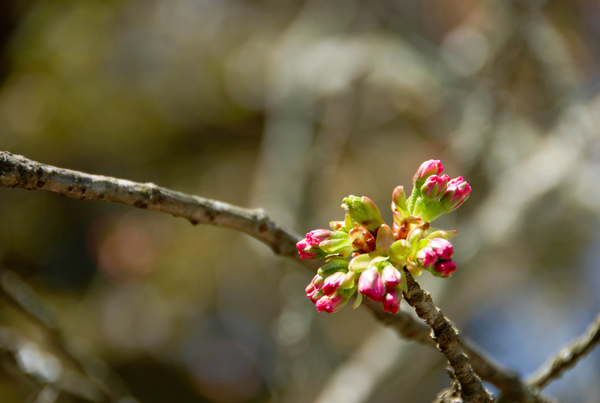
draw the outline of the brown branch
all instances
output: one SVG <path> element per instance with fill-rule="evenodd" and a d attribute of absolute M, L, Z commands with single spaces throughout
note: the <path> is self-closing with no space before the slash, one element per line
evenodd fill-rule
<path fill-rule="evenodd" d="M 530 379 L 528 384 L 541 389 L 553 380 L 561 376 L 563 372 L 575 365 L 578 360 L 582 358 L 600 343 L 600 315 L 598 315 L 594 321 L 583 335 L 582 335 L 570 345 L 565 347 L 553 358 L 548 362 L 541 366 Z"/>
<path fill-rule="evenodd" d="M 93 175 L 43 164 L 0 150 L 0 186 L 32 190 L 39 189 L 49 190 L 67 197 L 83 200 L 96 200 L 123 204 L 139 208 L 157 211 L 185 218 L 195 225 L 200 223 L 230 228 L 243 232 L 261 241 L 270 247 L 275 254 L 291 258 L 300 261 L 295 245 L 298 240 L 298 235 L 275 222 L 261 209 L 246 209 L 226 203 L 186 194 L 160 187 L 152 183 L 140 183 L 99 175 Z"/>
<path fill-rule="evenodd" d="M 221 202 L 190 195 L 163 188 L 151 183 L 144 184 L 110 177 L 89 174 L 42 164 L 8 152 L 0 151 L 0 187 L 14 187 L 32 190 L 41 189 L 48 190 L 72 198 L 118 203 L 140 208 L 157 211 L 185 218 L 193 224 L 206 224 L 231 228 L 245 233 L 259 240 L 271 248 L 275 254 L 296 260 L 314 273 L 317 267 L 316 262 L 299 259 L 295 244 L 301 239 L 300 235 L 282 226 L 273 220 L 261 209 L 248 209 Z M 465 352 L 469 355 L 473 368 L 486 380 L 492 383 L 505 393 L 515 397 L 515 401 L 532 401 L 532 396 L 526 389 L 515 372 L 506 369 L 496 363 L 484 353 L 472 342 L 458 341 Z M 379 305 L 366 303 L 366 305 L 380 321 L 398 331 L 404 337 L 425 344 L 434 345 L 430 336 L 430 328 L 404 311 L 394 315 L 383 312 Z"/>
<path fill-rule="evenodd" d="M 404 295 L 405 299 L 415 310 L 418 316 L 426 322 L 431 328 L 433 332 L 433 338 L 437 344 L 438 349 L 445 355 L 450 365 L 454 371 L 454 375 L 460 385 L 462 397 L 466 402 L 481 403 L 494 401 L 493 396 L 483 387 L 481 379 L 475 372 L 469 362 L 469 359 L 460 346 L 458 334 L 450 322 L 435 305 L 430 295 L 426 291 L 422 290 L 419 284 L 412 276 L 408 270 L 404 269 L 408 290 Z"/>

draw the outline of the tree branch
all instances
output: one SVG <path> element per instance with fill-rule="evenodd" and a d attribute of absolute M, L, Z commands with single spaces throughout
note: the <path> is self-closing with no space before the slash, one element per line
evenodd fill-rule
<path fill-rule="evenodd" d="M 582 335 L 570 345 L 565 347 L 552 359 L 540 367 L 530 379 L 528 384 L 541 389 L 553 380 L 561 376 L 563 372 L 575 365 L 578 360 L 582 358 L 596 346 L 600 341 L 600 315 L 598 315 L 592 324 L 583 335 Z"/>
<path fill-rule="evenodd" d="M 261 209 L 248 209 L 225 203 L 183 193 L 160 187 L 152 183 L 140 183 L 98 175 L 92 175 L 76 171 L 45 165 L 5 151 L 0 151 L 0 187 L 22 188 L 30 190 L 44 189 L 68 197 L 83 200 L 96 200 L 123 204 L 139 208 L 162 212 L 186 219 L 195 225 L 200 223 L 231 228 L 245 233 L 259 240 L 271 248 L 275 254 L 293 259 L 309 269 L 313 274 L 317 267 L 315 262 L 300 259 L 295 245 L 302 237 L 273 220 Z M 469 355 L 472 367 L 486 380 L 492 383 L 506 394 L 515 397 L 516 401 L 532 401 L 532 396 L 520 381 L 518 374 L 504 368 L 495 362 L 472 342 L 458 341 L 462 349 Z M 433 345 L 430 335 L 430 328 L 407 313 L 402 311 L 395 315 L 384 313 L 379 305 L 366 303 L 366 305 L 380 321 L 398 331 L 404 337 L 425 344 Z"/>
<path fill-rule="evenodd" d="M 140 183 L 99 175 L 93 175 L 43 164 L 0 150 L 0 186 L 32 190 L 39 189 L 48 190 L 70 198 L 84 200 L 96 200 L 123 204 L 143 209 L 158 211 L 186 219 L 195 225 L 200 223 L 230 228 L 243 232 L 259 240 L 269 246 L 275 254 L 300 261 L 295 245 L 299 238 L 297 234 L 283 227 L 271 219 L 263 209 L 246 209 L 223 202 L 212 200 L 167 189 L 151 183 Z"/>
<path fill-rule="evenodd" d="M 469 359 L 460 346 L 458 333 L 455 330 L 450 322 L 435 305 L 430 295 L 426 291 L 422 290 L 419 284 L 413 277 L 408 270 L 404 269 L 408 290 L 404 293 L 404 297 L 409 304 L 414 308 L 418 316 L 426 322 L 431 328 L 433 332 L 433 338 L 437 344 L 438 349 L 445 355 L 454 371 L 454 375 L 459 383 L 461 389 L 461 393 L 465 401 L 476 403 L 485 403 L 494 401 L 493 396 L 483 387 L 481 379 L 474 371 L 469 361 Z"/>

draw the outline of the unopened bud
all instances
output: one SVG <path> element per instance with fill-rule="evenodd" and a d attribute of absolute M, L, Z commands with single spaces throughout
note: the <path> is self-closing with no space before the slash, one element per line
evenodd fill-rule
<path fill-rule="evenodd" d="M 397 288 L 392 290 L 385 294 L 383 304 L 383 311 L 390 313 L 395 314 L 400 310 L 400 306 L 402 295 L 402 291 Z"/>
<path fill-rule="evenodd" d="M 438 175 L 443 172 L 444 169 L 442 165 L 440 160 L 429 160 L 424 162 L 423 162 L 416 172 L 413 178 L 413 182 L 419 182 L 423 181 L 432 175 Z"/>
<path fill-rule="evenodd" d="M 444 194 L 440 200 L 440 202 L 444 204 L 446 211 L 449 212 L 459 207 L 463 203 L 467 200 L 471 191 L 470 185 L 465 181 L 463 177 L 458 177 L 449 181 L 447 185 L 446 190 Z"/>
<path fill-rule="evenodd" d="M 368 230 L 373 232 L 384 222 L 377 207 L 372 200 L 365 196 L 359 197 L 351 195 L 343 199 L 342 207 L 346 210 L 352 219 Z"/>
<path fill-rule="evenodd" d="M 425 181 L 421 188 L 421 196 L 424 200 L 429 201 L 433 201 L 437 200 L 443 196 L 450 178 L 448 175 L 430 175 Z"/>
<path fill-rule="evenodd" d="M 392 265 L 388 265 L 383 268 L 381 276 L 384 284 L 387 291 L 390 291 L 394 289 L 402 282 L 402 278 L 401 274 L 398 269 L 397 269 Z"/>
<path fill-rule="evenodd" d="M 446 260 L 448 261 L 438 261 L 434 267 L 432 273 L 438 275 L 442 277 L 447 277 L 449 276 L 456 270 L 457 266 L 455 262 L 451 260 Z"/>
<path fill-rule="evenodd" d="M 385 288 L 382 280 L 380 275 L 376 269 L 368 269 L 363 272 L 360 276 L 358 283 L 358 291 L 372 300 L 376 302 L 382 302 L 385 292 Z"/>

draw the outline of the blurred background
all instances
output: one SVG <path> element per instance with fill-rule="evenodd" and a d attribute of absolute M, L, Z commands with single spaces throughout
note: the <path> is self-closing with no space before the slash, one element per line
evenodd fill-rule
<path fill-rule="evenodd" d="M 391 193 L 396 185 L 411 186 L 412 175 L 423 160 L 441 159 L 450 177 L 463 175 L 474 188 L 469 201 L 454 213 L 435 222 L 437 227 L 460 230 L 454 241 L 458 271 L 447 281 L 424 275 L 419 280 L 458 327 L 508 367 L 528 376 L 564 345 L 583 332 L 600 309 L 600 185 L 600 3 L 592 0 L 518 1 L 427 0 L 87 0 L 5 0 L 0 3 L 0 148 L 47 164 L 144 182 L 248 207 L 263 207 L 277 221 L 301 234 L 343 218 L 341 199 L 350 194 L 371 196 L 389 222 Z M 318 315 L 303 291 L 312 276 L 305 268 L 272 255 L 269 248 L 233 230 L 188 224 L 185 220 L 122 206 L 68 199 L 49 193 L 0 188 L 0 400 L 7 403 L 104 401 L 135 402 L 430 402 L 448 383 L 444 360 L 435 350 L 399 338 L 363 309 Z M 596 351 L 545 390 L 564 402 L 598 402 L 600 354 Z"/>

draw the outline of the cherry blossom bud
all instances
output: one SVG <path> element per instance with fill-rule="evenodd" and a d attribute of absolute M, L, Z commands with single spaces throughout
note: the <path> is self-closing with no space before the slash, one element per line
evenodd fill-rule
<path fill-rule="evenodd" d="M 320 298 L 324 295 L 322 288 L 324 284 L 324 280 L 322 276 L 316 275 L 311 281 L 307 287 L 306 286 L 305 292 L 308 298 L 314 303 Z"/>
<path fill-rule="evenodd" d="M 444 194 L 440 200 L 445 206 L 447 212 L 451 211 L 459 207 L 468 198 L 471 191 L 471 187 L 469 185 L 464 179 L 463 177 L 458 177 L 449 181 L 447 185 L 446 190 Z"/>
<path fill-rule="evenodd" d="M 391 265 L 386 265 L 382 271 L 381 277 L 386 289 L 388 292 L 394 289 L 402 282 L 402 278 L 401 274 L 398 269 Z"/>
<path fill-rule="evenodd" d="M 421 195 L 425 200 L 429 201 L 433 201 L 437 200 L 443 196 L 450 178 L 448 175 L 430 175 L 425 181 L 421 189 Z"/>
<path fill-rule="evenodd" d="M 447 277 L 449 276 L 456 270 L 457 266 L 455 262 L 451 260 L 446 260 L 448 261 L 439 261 L 435 264 L 434 269 L 434 274 L 440 273 L 438 274 L 442 277 Z"/>
<path fill-rule="evenodd" d="M 305 259 L 312 260 L 320 258 L 323 254 L 320 248 L 311 246 L 310 246 L 305 238 L 296 244 L 297 248 L 299 254 L 301 259 Z"/>
<path fill-rule="evenodd" d="M 343 199 L 342 207 L 346 210 L 352 219 L 368 230 L 373 232 L 376 231 L 383 222 L 381 215 L 377 207 L 372 200 L 365 196 L 359 197 L 351 195 Z"/>
<path fill-rule="evenodd" d="M 376 269 L 368 269 L 363 272 L 360 277 L 358 281 L 358 291 L 372 300 L 376 302 L 382 302 L 385 292 L 385 288 L 383 282 L 379 273 Z"/>
<path fill-rule="evenodd" d="M 431 247 L 427 246 L 420 250 L 416 253 L 415 257 L 418 263 L 424 268 L 432 266 L 437 262 L 438 256 L 436 252 Z"/>
<path fill-rule="evenodd" d="M 431 247 L 436 253 L 438 257 L 444 260 L 450 260 L 452 256 L 453 252 L 453 246 L 451 242 L 443 238 L 435 238 L 430 240 L 427 247 Z"/>
<path fill-rule="evenodd" d="M 333 231 L 322 229 L 317 229 L 310 232 L 306 234 L 306 240 L 309 246 L 318 247 L 321 242 L 329 238 L 334 235 Z"/>
<path fill-rule="evenodd" d="M 429 160 L 422 163 L 415 174 L 413 178 L 413 182 L 418 182 L 423 181 L 432 175 L 438 175 L 443 172 L 444 169 L 442 165 L 440 160 Z"/>
<path fill-rule="evenodd" d="M 400 304 L 402 296 L 402 291 L 397 288 L 385 294 L 383 302 L 383 311 L 390 313 L 395 314 L 400 310 Z"/>
<path fill-rule="evenodd" d="M 318 312 L 323 312 L 332 313 L 336 312 L 343 307 L 347 300 L 339 294 L 333 294 L 333 295 L 321 297 L 316 303 L 316 307 Z"/>
<path fill-rule="evenodd" d="M 326 295 L 330 295 L 336 292 L 340 286 L 340 285 L 345 278 L 345 272 L 336 272 L 324 279 L 324 283 L 322 289 Z"/>

